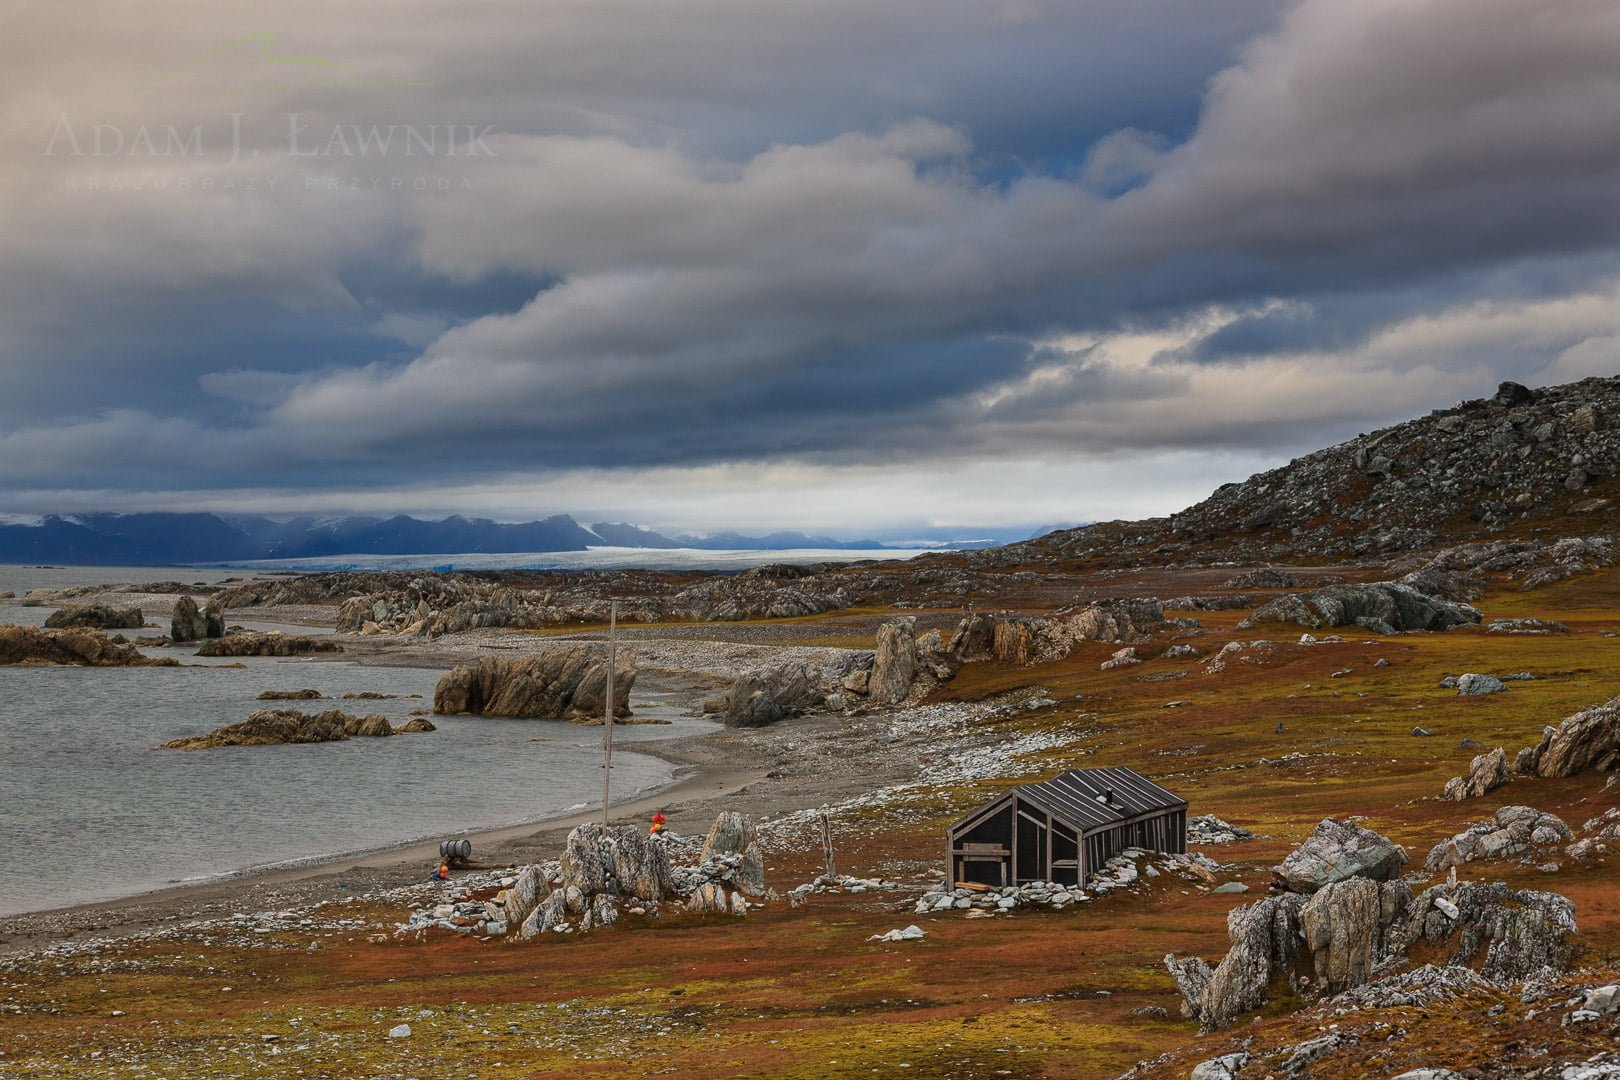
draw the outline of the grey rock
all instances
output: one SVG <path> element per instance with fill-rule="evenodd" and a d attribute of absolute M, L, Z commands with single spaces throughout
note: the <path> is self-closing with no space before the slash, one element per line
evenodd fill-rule
<path fill-rule="evenodd" d="M 1504 683 L 1494 675 L 1474 673 L 1465 673 L 1458 678 L 1457 688 L 1459 695 L 1468 696 L 1476 696 L 1503 692 L 1507 689 Z"/>
<path fill-rule="evenodd" d="M 1510 777 L 1504 750 L 1500 747 L 1472 759 L 1468 775 L 1449 779 L 1444 790 L 1444 798 L 1454 801 L 1460 801 L 1481 796 L 1507 783 Z"/>
<path fill-rule="evenodd" d="M 1376 833 L 1349 822 L 1325 819 L 1302 845 L 1289 854 L 1273 871 L 1274 876 L 1284 888 L 1297 893 L 1312 893 L 1330 883 L 1352 877 L 1366 877 L 1376 881 L 1386 881 L 1397 876 L 1409 859 L 1404 849 Z"/>
<path fill-rule="evenodd" d="M 908 696 L 919 669 L 914 616 L 888 621 L 878 628 L 874 662 L 869 682 L 868 693 L 873 704 L 891 705 L 903 702 Z"/>

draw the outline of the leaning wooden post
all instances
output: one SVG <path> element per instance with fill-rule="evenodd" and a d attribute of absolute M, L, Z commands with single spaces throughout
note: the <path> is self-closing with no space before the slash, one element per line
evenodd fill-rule
<path fill-rule="evenodd" d="M 616 619 L 617 603 L 613 600 L 610 604 L 610 618 L 605 689 L 603 749 L 604 753 L 603 778 L 602 819 L 604 827 L 609 824 L 611 768 L 614 716 L 616 653 Z"/>
<path fill-rule="evenodd" d="M 819 815 L 822 837 L 822 842 L 825 865 L 825 877 L 829 882 L 836 881 L 837 873 L 834 856 L 829 815 L 826 810 L 822 810 Z"/>

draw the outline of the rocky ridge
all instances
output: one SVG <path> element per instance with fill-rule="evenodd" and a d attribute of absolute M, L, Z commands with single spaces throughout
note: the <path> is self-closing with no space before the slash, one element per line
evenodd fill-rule
<path fill-rule="evenodd" d="M 1443 546 L 1449 539 L 1505 530 L 1521 522 L 1550 518 L 1567 523 L 1567 532 L 1591 537 L 1612 534 L 1620 523 L 1615 493 L 1620 460 L 1620 378 L 1593 378 L 1538 390 L 1504 382 L 1491 397 L 1468 401 L 1301 457 L 1281 467 L 1220 488 L 1209 499 L 1169 517 L 1129 523 L 1113 522 L 1052 533 L 1035 540 L 975 554 L 969 558 L 980 565 L 1036 564 L 1061 559 L 1094 559 L 1115 564 L 1186 559 L 1256 563 L 1273 559 L 1362 558 Z"/>

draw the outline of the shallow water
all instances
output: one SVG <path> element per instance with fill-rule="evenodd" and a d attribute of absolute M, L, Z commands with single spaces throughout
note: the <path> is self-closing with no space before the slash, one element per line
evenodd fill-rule
<path fill-rule="evenodd" d="M 213 665 L 177 668 L 0 667 L 0 825 L 19 871 L 0 877 L 0 915 L 107 899 L 255 867 L 353 852 L 550 817 L 600 802 L 600 728 L 550 721 L 433 717 L 437 732 L 322 744 L 181 752 L 158 748 L 166 740 L 240 721 L 258 708 L 279 707 L 386 714 L 397 725 L 414 709 L 428 708 L 439 671 L 296 659 L 249 659 L 242 668 Z M 638 692 L 631 704 L 638 714 L 667 716 L 673 725 L 616 727 L 615 745 L 711 730 L 711 723 L 677 716 L 681 702 Z M 618 802 L 672 781 L 673 766 L 644 754 L 614 754 L 613 797 Z M 424 695 L 418 699 L 257 702 L 261 689 L 317 688 L 331 698 L 358 691 Z M 158 650 L 154 654 L 189 658 L 180 650 Z"/>

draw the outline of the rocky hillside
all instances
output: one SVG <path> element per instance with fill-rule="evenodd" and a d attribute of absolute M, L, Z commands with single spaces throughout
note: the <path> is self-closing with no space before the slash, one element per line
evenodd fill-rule
<path fill-rule="evenodd" d="M 976 556 L 1002 565 L 1092 558 L 1125 562 L 1298 560 L 1373 557 L 1469 540 L 1544 533 L 1558 536 L 1612 533 L 1620 515 L 1620 378 L 1596 378 L 1537 390 L 1504 382 L 1493 396 L 1469 401 L 1299 458 L 1279 468 L 1218 489 L 1209 499 L 1172 516 L 1131 523 L 1112 522 L 1059 532 Z"/>

